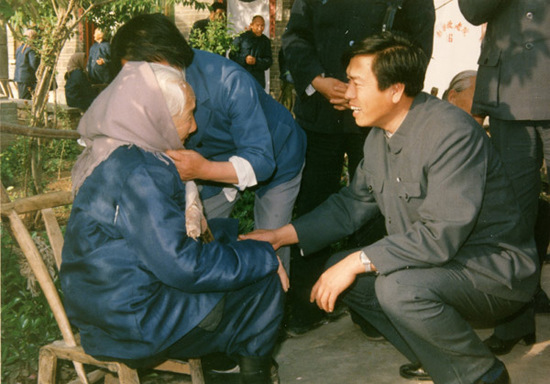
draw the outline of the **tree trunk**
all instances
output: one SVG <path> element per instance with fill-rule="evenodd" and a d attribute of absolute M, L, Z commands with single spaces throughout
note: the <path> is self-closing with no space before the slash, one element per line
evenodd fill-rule
<path fill-rule="evenodd" d="M 8 57 L 7 40 L 7 34 L 6 25 L 4 21 L 0 20 L 0 79 L 8 79 L 9 77 Z"/>
<path fill-rule="evenodd" d="M 47 126 L 47 117 L 46 108 L 48 101 L 49 92 L 55 79 L 55 70 L 62 48 L 69 37 L 72 28 L 66 28 L 70 18 L 70 14 L 74 8 L 74 2 L 70 1 L 66 9 L 60 8 L 57 9 L 57 17 L 58 21 L 51 34 L 51 38 L 46 39 L 41 50 L 41 60 L 36 74 L 37 82 L 33 98 L 31 113 L 31 120 L 30 125 L 33 127 Z M 41 144 L 39 139 L 34 139 L 31 145 L 31 173 L 36 192 L 38 194 L 42 192 L 42 177 Z"/>

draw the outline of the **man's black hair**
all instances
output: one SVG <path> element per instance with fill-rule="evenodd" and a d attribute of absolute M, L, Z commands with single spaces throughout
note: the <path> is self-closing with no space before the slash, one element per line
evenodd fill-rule
<path fill-rule="evenodd" d="M 389 88 L 393 84 L 401 83 L 405 85 L 405 94 L 412 98 L 422 91 L 428 62 L 428 59 L 422 49 L 414 44 L 403 35 L 395 32 L 384 32 L 370 37 L 356 43 L 343 55 L 342 62 L 346 68 L 353 57 L 361 55 L 369 55 L 374 56 L 372 64 L 372 70 L 377 79 L 379 89 L 382 91 Z"/>
<path fill-rule="evenodd" d="M 171 20 L 167 17 L 158 13 L 141 15 L 135 17 L 120 27 L 113 38 L 111 45 L 112 60 L 115 73 L 119 72 L 121 68 L 121 60 L 154 62 L 165 61 L 171 65 L 179 68 L 184 69 L 190 65 L 193 59 L 194 53 L 182 34 Z"/>
<path fill-rule="evenodd" d="M 211 6 L 210 7 L 210 11 L 213 12 L 217 11 L 219 9 L 224 10 L 222 11 L 226 12 L 226 7 L 225 2 L 213 2 Z"/>

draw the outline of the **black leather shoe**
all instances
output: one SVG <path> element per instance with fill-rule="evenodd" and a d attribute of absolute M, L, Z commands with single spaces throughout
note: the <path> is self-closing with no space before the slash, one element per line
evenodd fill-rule
<path fill-rule="evenodd" d="M 428 381 L 432 380 L 431 376 L 422 368 L 421 364 L 417 363 L 410 363 L 401 366 L 399 370 L 400 376 L 407 379 L 413 380 L 424 381 Z"/>
<path fill-rule="evenodd" d="M 287 325 L 285 328 L 286 335 L 289 337 L 298 337 L 325 324 L 329 322 L 324 318 L 315 322 L 303 324 L 298 324 L 296 323 Z"/>
<path fill-rule="evenodd" d="M 509 384 L 511 383 L 509 375 L 507 369 L 501 361 L 497 359 L 490 370 L 473 384 Z"/>
<path fill-rule="evenodd" d="M 363 334 L 367 340 L 374 342 L 380 342 L 386 340 L 384 336 L 373 326 L 367 321 L 360 316 L 354 311 L 350 311 L 352 321 L 356 327 L 360 328 Z"/>
<path fill-rule="evenodd" d="M 517 343 L 523 340 L 524 344 L 528 346 L 534 344 L 536 341 L 536 337 L 535 333 L 531 333 L 522 337 L 508 340 L 501 339 L 494 334 L 484 341 L 484 344 L 496 355 L 503 355 L 508 354 Z"/>

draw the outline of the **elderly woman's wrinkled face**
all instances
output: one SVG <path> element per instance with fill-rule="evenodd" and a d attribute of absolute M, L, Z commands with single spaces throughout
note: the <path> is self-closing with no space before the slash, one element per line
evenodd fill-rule
<path fill-rule="evenodd" d="M 195 119 L 194 118 L 194 110 L 196 105 L 195 96 L 193 91 L 190 86 L 181 86 L 185 94 L 185 98 L 187 102 L 183 110 L 182 114 L 177 116 L 173 116 L 173 120 L 182 143 L 186 140 L 191 133 L 195 132 L 197 128 Z"/>
<path fill-rule="evenodd" d="M 475 91 L 476 81 L 476 77 L 470 77 L 470 86 L 458 93 L 455 89 L 449 91 L 448 100 L 450 103 L 462 109 L 471 115 L 471 110 Z"/>

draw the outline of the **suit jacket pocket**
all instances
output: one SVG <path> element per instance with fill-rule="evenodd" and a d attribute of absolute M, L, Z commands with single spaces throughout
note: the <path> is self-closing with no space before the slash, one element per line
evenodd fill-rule
<path fill-rule="evenodd" d="M 478 61 L 479 69 L 477 79 L 476 90 L 474 100 L 477 104 L 478 103 L 495 107 L 499 105 L 499 99 L 500 73 L 501 69 L 500 62 L 501 50 L 495 47 L 490 47 L 487 49 L 483 49 Z"/>
<path fill-rule="evenodd" d="M 397 191 L 398 197 L 408 202 L 413 198 L 417 198 L 421 196 L 422 193 L 420 183 L 416 182 L 400 182 Z"/>

